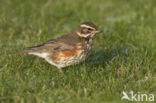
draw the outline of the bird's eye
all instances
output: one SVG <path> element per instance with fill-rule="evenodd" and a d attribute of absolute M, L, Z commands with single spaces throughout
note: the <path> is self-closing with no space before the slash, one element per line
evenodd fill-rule
<path fill-rule="evenodd" d="M 89 28 L 88 28 L 89 31 L 93 29 Z"/>

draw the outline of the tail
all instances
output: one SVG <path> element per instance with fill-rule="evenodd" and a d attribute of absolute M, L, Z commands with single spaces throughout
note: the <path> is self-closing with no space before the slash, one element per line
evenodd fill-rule
<path fill-rule="evenodd" d="M 34 51 L 31 50 L 24 50 L 20 51 L 16 51 L 11 54 L 29 54 L 29 53 Z"/>
<path fill-rule="evenodd" d="M 13 54 L 28 54 L 33 52 L 38 51 L 38 48 L 40 45 L 39 46 L 27 47 L 25 50 L 19 51 L 14 52 Z"/>

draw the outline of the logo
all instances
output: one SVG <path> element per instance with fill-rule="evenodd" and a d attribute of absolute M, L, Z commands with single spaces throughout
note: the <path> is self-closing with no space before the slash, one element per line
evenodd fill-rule
<path fill-rule="evenodd" d="M 153 97 L 155 97 L 154 94 L 148 94 L 137 92 L 139 93 L 135 93 L 132 91 L 128 92 L 128 93 L 124 91 L 122 93 L 123 95 L 121 99 L 122 100 L 126 99 L 124 100 L 134 101 L 154 101 L 155 98 Z"/>

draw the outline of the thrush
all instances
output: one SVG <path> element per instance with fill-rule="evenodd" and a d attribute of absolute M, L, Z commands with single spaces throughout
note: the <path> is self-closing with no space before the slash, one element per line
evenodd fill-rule
<path fill-rule="evenodd" d="M 101 32 L 101 31 L 97 29 L 97 28 L 93 23 L 89 22 L 85 22 L 83 23 L 82 23 L 74 30 L 68 33 L 56 38 L 57 39 L 52 39 L 42 44 L 36 46 L 28 47 L 28 48 L 24 50 L 19 52 L 20 53 L 29 54 L 37 56 L 43 58 L 49 63 L 55 66 L 61 71 L 62 71 L 61 69 L 65 67 L 69 66 L 73 64 L 76 64 L 83 61 L 84 60 L 88 57 L 91 51 L 92 45 L 92 39 L 95 34 Z"/>

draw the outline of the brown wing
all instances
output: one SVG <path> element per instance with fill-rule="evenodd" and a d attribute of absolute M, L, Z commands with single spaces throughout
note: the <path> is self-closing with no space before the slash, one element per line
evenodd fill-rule
<path fill-rule="evenodd" d="M 35 46 L 29 47 L 25 50 L 20 53 L 24 53 L 37 52 L 53 52 L 57 50 L 72 50 L 75 48 L 73 46 L 65 43 L 61 41 L 56 39 L 51 39 L 53 40 L 50 40 L 42 44 Z"/>

